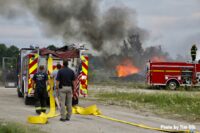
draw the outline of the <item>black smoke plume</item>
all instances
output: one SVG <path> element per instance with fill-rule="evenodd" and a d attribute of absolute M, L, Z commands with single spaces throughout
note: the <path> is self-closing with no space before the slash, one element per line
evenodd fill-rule
<path fill-rule="evenodd" d="M 91 44 L 92 48 L 98 51 L 103 51 L 106 49 L 107 51 L 119 48 L 120 44 L 119 42 L 121 41 L 131 33 L 135 33 L 140 34 L 141 38 L 144 39 L 146 38 L 147 32 L 137 26 L 136 15 L 136 11 L 127 7 L 112 7 L 104 11 L 100 11 L 101 4 L 101 0 L 5 0 L 0 0 L 0 12 L 1 14 L 10 18 L 14 18 L 24 13 L 25 14 L 28 12 L 33 14 L 39 21 L 44 32 L 46 36 L 51 37 L 61 37 L 64 41 L 68 41 L 85 42 Z"/>
<path fill-rule="evenodd" d="M 46 36 L 52 38 L 56 37 L 60 37 L 64 41 L 68 42 L 69 41 L 81 42 L 90 44 L 94 50 L 98 51 L 104 54 L 100 57 L 93 57 L 91 61 L 95 69 L 100 68 L 100 69 L 105 68 L 105 69 L 114 70 L 115 66 L 120 64 L 125 58 L 130 58 L 136 66 L 140 67 L 144 67 L 145 61 L 154 56 L 154 55 L 169 56 L 163 52 L 161 48 L 151 47 L 144 49 L 142 44 L 148 37 L 148 32 L 137 25 L 136 11 L 127 7 L 123 6 L 118 7 L 116 6 L 112 6 L 108 9 L 105 10 L 102 6 L 102 0 L 5 0 L 0 0 L 0 15 L 1 15 L 9 19 L 16 19 L 20 16 L 31 14 L 34 16 L 41 28 L 41 29 Z"/>

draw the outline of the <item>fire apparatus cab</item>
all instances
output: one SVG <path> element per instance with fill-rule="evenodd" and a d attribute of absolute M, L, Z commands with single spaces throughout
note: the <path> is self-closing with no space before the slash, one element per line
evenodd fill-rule
<path fill-rule="evenodd" d="M 174 90 L 178 88 L 180 86 L 200 86 L 200 64 L 183 62 L 148 62 L 147 65 L 146 80 L 149 85 L 154 86 L 166 86 L 170 89 Z"/>
<path fill-rule="evenodd" d="M 34 92 L 32 86 L 32 80 L 33 76 L 38 70 L 38 66 L 43 65 L 45 66 L 46 70 L 50 77 L 50 74 L 47 69 L 48 69 L 48 59 L 50 55 L 53 60 L 53 69 L 55 70 L 58 63 L 62 65 L 63 59 L 67 59 L 69 63 L 69 68 L 70 68 L 75 71 L 76 77 L 76 84 L 75 88 L 76 92 L 73 97 L 73 105 L 78 104 L 78 99 L 79 93 L 83 96 L 87 96 L 88 70 L 88 57 L 86 52 L 86 49 L 66 46 L 53 51 L 45 48 L 40 49 L 38 48 L 23 48 L 21 49 L 18 57 L 17 66 L 18 81 L 17 86 L 17 92 L 19 97 L 24 97 L 25 104 L 31 104 L 29 103 L 33 100 L 34 94 Z"/>

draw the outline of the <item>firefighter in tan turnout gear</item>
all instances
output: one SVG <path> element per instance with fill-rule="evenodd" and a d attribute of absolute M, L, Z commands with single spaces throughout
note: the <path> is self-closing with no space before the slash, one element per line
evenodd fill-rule
<path fill-rule="evenodd" d="M 33 81 L 32 85 L 35 91 L 35 95 L 34 93 L 35 99 L 35 105 L 36 113 L 39 114 L 42 112 L 44 112 L 45 114 L 46 110 L 46 100 L 48 96 L 47 87 L 48 76 L 47 73 L 44 72 L 44 66 L 39 66 L 39 72 L 35 73 L 33 77 Z M 35 84 L 35 88 L 34 86 Z"/>

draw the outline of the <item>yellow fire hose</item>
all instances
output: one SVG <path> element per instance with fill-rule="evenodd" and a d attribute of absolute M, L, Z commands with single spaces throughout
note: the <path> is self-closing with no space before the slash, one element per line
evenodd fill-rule
<path fill-rule="evenodd" d="M 54 117 L 59 115 L 60 114 L 56 114 L 55 100 L 53 94 L 54 80 L 53 78 L 49 78 L 49 85 L 50 89 L 49 93 L 50 97 L 50 111 L 47 115 L 47 119 L 48 118 Z M 50 76 L 53 71 L 53 60 L 51 56 L 48 58 L 48 68 L 49 74 Z"/>
<path fill-rule="evenodd" d="M 164 132 L 182 133 L 190 133 L 190 130 L 166 130 L 158 128 L 151 127 L 146 125 L 134 123 L 133 122 L 129 122 L 122 120 L 117 119 L 102 115 L 102 114 L 99 109 L 98 109 L 96 105 L 93 105 L 85 108 L 77 106 L 73 107 L 73 114 L 88 115 L 92 115 L 105 119 L 112 121 L 113 121 L 125 124 L 131 125 L 133 126 L 142 128 L 152 130 Z M 46 124 L 48 122 L 48 118 L 50 118 L 58 116 L 60 114 L 56 114 L 55 101 L 53 94 L 53 80 L 54 79 L 50 80 L 50 112 L 48 114 L 42 113 L 41 115 L 37 116 L 29 116 L 27 120 L 29 123 L 36 124 Z M 54 61 L 52 59 L 48 59 L 48 62 L 50 62 L 48 66 L 49 66 L 52 64 L 50 63 Z M 191 132 L 194 133 L 200 133 L 197 131 L 195 132 Z M 49 67 L 49 71 L 51 68 Z"/>
<path fill-rule="evenodd" d="M 73 107 L 73 114 L 88 115 L 92 115 L 105 119 L 121 123 L 131 125 L 137 127 L 143 128 L 146 129 L 159 131 L 164 132 L 168 132 L 172 133 L 170 132 L 177 133 L 190 133 L 190 130 L 165 130 L 158 128 L 151 127 L 146 125 L 134 123 L 133 122 L 129 122 L 122 120 L 117 119 L 102 115 L 100 114 L 102 114 L 100 110 L 98 109 L 96 105 L 94 105 L 84 108 L 77 106 L 78 107 Z M 199 132 L 194 132 L 197 133 Z"/>

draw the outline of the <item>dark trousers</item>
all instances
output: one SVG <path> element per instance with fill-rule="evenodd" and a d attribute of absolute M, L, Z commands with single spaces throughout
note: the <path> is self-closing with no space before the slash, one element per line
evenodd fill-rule
<path fill-rule="evenodd" d="M 192 55 L 192 61 L 195 61 L 196 59 L 196 55 Z"/>
<path fill-rule="evenodd" d="M 44 92 L 36 91 L 35 94 L 35 109 L 37 114 L 39 114 L 43 112 L 45 113 L 46 111 L 46 106 L 47 92 L 43 91 Z"/>

